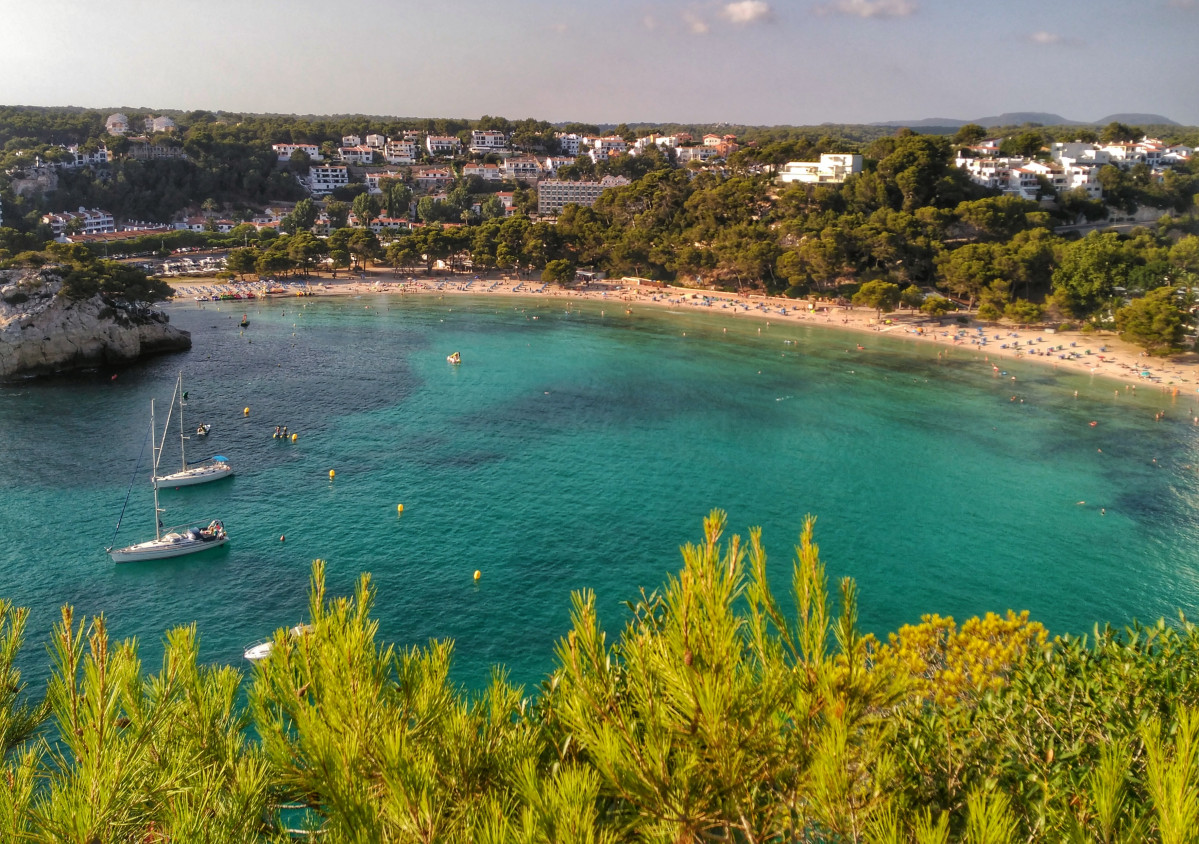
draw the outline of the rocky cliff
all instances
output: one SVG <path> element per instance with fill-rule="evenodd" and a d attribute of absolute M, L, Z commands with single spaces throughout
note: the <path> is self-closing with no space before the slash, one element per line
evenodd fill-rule
<path fill-rule="evenodd" d="M 171 326 L 167 315 L 143 303 L 129 303 L 101 294 L 74 301 L 64 295 L 62 280 L 51 267 L 40 270 L 0 270 L 0 380 L 10 380 L 37 375 L 132 362 L 146 355 L 190 349 L 190 333 Z"/>

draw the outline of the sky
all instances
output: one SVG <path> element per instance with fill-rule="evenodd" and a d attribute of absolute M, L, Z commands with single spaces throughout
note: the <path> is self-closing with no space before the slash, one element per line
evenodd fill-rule
<path fill-rule="evenodd" d="M 1018 111 L 1050 112 L 1087 123 L 1115 113 L 1155 113 L 1188 125 L 1199 125 L 1199 0 L 594 0 L 319 0 L 58 0 L 0 0 L 0 104 L 109 108 L 470 118 L 493 116 L 590 123 L 659 122 L 782 125 L 908 121 L 938 117 L 965 120 Z"/>

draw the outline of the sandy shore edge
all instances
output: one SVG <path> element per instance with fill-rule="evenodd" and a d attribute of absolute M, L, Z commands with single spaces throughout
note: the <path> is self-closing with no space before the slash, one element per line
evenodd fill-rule
<path fill-rule="evenodd" d="M 636 307 L 689 308 L 717 314 L 894 336 L 973 351 L 998 370 L 1004 361 L 1018 359 L 1063 371 L 1087 374 L 1178 396 L 1199 392 L 1199 357 L 1192 353 L 1166 358 L 1152 357 L 1109 333 L 1053 332 L 1044 328 L 1013 327 L 972 321 L 964 326 L 952 317 L 934 319 L 908 311 L 885 314 L 880 322 L 872 309 L 837 306 L 827 302 L 744 295 L 670 287 L 635 286 L 615 280 L 592 282 L 585 288 L 567 288 L 498 275 L 464 277 L 460 275 L 428 278 L 396 277 L 389 271 L 374 270 L 359 278 L 312 277 L 306 280 L 307 288 L 317 296 L 387 294 L 450 295 L 563 298 L 572 301 L 596 301 L 629 311 Z M 224 284 L 208 279 L 170 279 L 178 299 L 192 299 L 210 289 L 247 287 L 258 282 Z M 295 296 L 291 287 L 278 297 Z"/>

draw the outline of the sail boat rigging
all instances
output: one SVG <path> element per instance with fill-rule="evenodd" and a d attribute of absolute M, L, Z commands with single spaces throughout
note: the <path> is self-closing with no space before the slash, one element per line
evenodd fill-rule
<path fill-rule="evenodd" d="M 152 464 L 151 473 L 154 507 L 155 539 L 118 549 L 111 548 L 105 549 L 115 563 L 169 558 L 186 555 L 218 547 L 228 542 L 228 537 L 221 520 L 213 520 L 203 527 L 198 523 L 163 529 L 160 515 L 163 511 L 159 505 L 156 478 L 160 451 L 155 448 L 155 458 Z M 152 399 L 149 437 L 153 446 L 155 438 L 155 412 Z M 117 531 L 121 527 L 118 520 Z"/>
<path fill-rule="evenodd" d="M 159 463 L 166 440 L 172 414 L 178 398 L 180 450 L 181 467 L 180 471 L 165 475 L 158 475 L 156 467 L 153 481 L 155 488 L 175 488 L 199 484 L 224 479 L 233 475 L 233 470 L 225 457 L 218 455 L 208 460 L 199 461 L 189 466 L 186 457 L 185 443 L 187 439 L 183 417 L 184 398 L 186 394 L 182 389 L 182 375 L 180 371 L 171 401 L 171 410 L 164 425 L 162 438 L 157 445 L 155 457 L 155 467 Z"/>

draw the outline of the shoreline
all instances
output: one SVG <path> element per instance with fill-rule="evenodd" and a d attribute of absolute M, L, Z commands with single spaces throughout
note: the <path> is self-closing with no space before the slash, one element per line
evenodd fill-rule
<path fill-rule="evenodd" d="M 1161 358 L 1152 357 L 1110 332 L 1085 333 L 1074 331 L 1058 334 L 1048 329 L 981 324 L 974 320 L 963 326 L 953 317 L 932 318 L 918 312 L 902 311 L 883 315 L 879 322 L 873 310 L 825 302 L 668 287 L 631 286 L 619 280 L 591 281 L 586 287 L 570 288 L 493 273 L 467 278 L 452 275 L 439 278 L 393 277 L 390 270 L 368 270 L 364 277 L 336 278 L 315 275 L 306 280 L 309 291 L 320 297 L 376 294 L 477 296 L 503 298 L 552 298 L 610 303 L 627 311 L 645 305 L 656 309 L 693 308 L 698 311 L 798 325 L 832 328 L 872 335 L 892 334 L 896 337 L 974 352 L 998 374 L 1003 363 L 1015 360 L 1050 367 L 1055 371 L 1103 377 L 1129 388 L 1152 387 L 1173 398 L 1199 392 L 1199 355 L 1191 353 Z M 221 283 L 208 279 L 170 279 L 178 299 L 193 299 L 202 288 L 247 288 L 260 282 Z M 293 293 L 273 295 L 267 298 L 286 298 Z"/>

